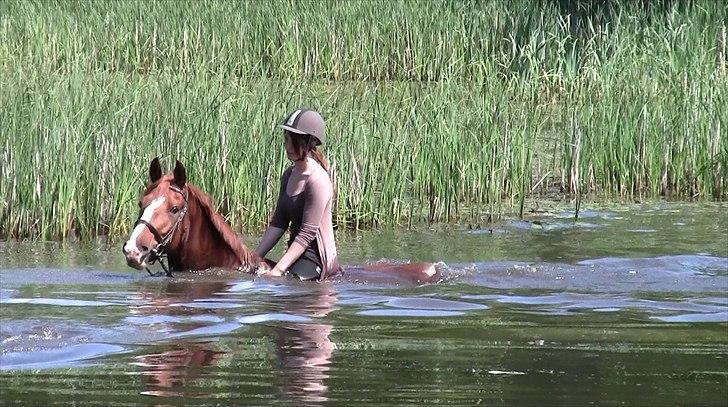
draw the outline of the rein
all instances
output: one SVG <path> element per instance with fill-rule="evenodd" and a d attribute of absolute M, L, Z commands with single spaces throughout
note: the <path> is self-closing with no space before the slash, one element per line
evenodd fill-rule
<path fill-rule="evenodd" d="M 152 265 L 158 260 L 168 277 L 174 277 L 169 268 L 164 264 L 164 258 L 168 256 L 165 252 L 169 243 L 170 243 L 184 218 L 188 210 L 188 188 L 183 190 L 170 185 L 170 189 L 181 194 L 184 198 L 185 202 L 185 206 L 179 212 L 176 220 L 174 224 L 167 234 L 163 236 L 159 232 L 155 226 L 139 217 L 134 226 L 141 224 L 148 228 L 149 230 L 154 236 L 157 243 L 147 256 L 150 265 Z M 146 267 L 144 267 L 151 277 L 155 275 Z"/>

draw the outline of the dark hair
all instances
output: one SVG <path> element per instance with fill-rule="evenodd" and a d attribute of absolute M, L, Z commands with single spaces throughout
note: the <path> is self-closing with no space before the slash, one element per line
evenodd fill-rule
<path fill-rule="evenodd" d="M 318 143 L 315 137 L 307 134 L 299 134 L 291 132 L 288 132 L 290 138 L 294 149 L 299 157 L 303 157 L 310 153 L 315 160 L 328 172 L 329 169 L 327 161 L 323 153 L 318 149 L 317 144 Z"/>

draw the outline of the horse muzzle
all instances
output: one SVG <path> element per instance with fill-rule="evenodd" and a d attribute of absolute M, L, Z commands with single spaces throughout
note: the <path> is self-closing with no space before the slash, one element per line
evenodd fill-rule
<path fill-rule="evenodd" d="M 128 266 L 135 269 L 140 270 L 144 270 L 147 266 L 146 262 L 141 259 L 138 257 L 134 256 L 126 255 L 126 261 Z"/>
<path fill-rule="evenodd" d="M 122 249 L 123 254 L 125 255 L 126 261 L 128 266 L 138 270 L 143 270 L 148 266 L 147 263 L 151 254 L 150 251 L 140 253 L 137 249 L 130 249 L 125 245 Z"/>

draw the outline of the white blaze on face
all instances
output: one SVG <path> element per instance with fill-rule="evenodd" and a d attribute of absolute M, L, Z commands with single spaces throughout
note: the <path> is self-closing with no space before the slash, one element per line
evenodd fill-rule
<path fill-rule="evenodd" d="M 137 240 L 140 235 L 147 227 L 143 224 L 138 224 L 133 231 L 129 239 L 124 246 L 124 251 L 127 253 L 136 253 L 140 256 L 146 252 L 137 247 Z M 141 217 L 141 219 L 147 222 L 151 222 L 155 211 L 158 208 L 164 203 L 165 199 L 164 197 L 160 197 L 153 200 L 145 209 Z"/>

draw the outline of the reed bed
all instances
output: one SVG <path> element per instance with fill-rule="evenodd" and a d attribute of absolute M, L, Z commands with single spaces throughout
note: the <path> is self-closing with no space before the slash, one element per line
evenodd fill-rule
<path fill-rule="evenodd" d="M 724 46 L 726 7 L 717 2 L 609 3 L 574 2 L 567 10 L 557 2 L 314 1 L 306 4 L 283 0 L 266 2 L 162 2 L 7 1 L 0 4 L 0 236 L 45 238 L 127 234 L 137 213 L 136 204 L 150 159 L 159 154 L 169 166 L 177 157 L 187 165 L 190 180 L 208 192 L 238 231 L 257 231 L 264 227 L 276 197 L 278 178 L 286 165 L 278 123 L 293 108 L 310 105 L 325 114 L 329 135 L 326 149 L 336 186 L 334 214 L 338 227 L 377 227 L 425 221 L 481 220 L 524 210 L 527 199 L 556 195 L 579 203 L 583 195 L 615 199 L 671 196 L 684 198 L 725 199 L 728 193 L 728 144 L 723 134 L 728 125 Z"/>

